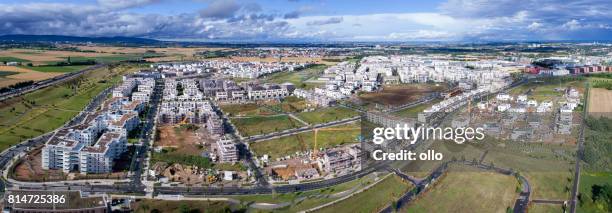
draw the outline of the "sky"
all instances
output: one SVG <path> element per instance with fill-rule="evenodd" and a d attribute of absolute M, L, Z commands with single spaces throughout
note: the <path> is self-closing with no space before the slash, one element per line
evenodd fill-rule
<path fill-rule="evenodd" d="M 163 0 L 0 0 L 0 35 L 11 34 L 65 35 L 76 36 L 123 36 L 153 38 L 167 40 L 222 41 L 266 41 L 289 40 L 318 41 L 493 41 L 612 40 L 612 0 L 606 0 L 374 0 L 370 1 L 356 0 Z"/>

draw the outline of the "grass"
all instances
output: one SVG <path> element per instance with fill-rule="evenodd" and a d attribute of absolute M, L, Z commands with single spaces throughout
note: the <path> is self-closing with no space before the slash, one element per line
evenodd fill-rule
<path fill-rule="evenodd" d="M 579 192 L 580 197 L 579 201 L 578 210 L 577 212 L 605 212 L 606 210 L 592 202 L 592 186 L 597 185 L 612 184 L 612 172 L 582 172 L 581 174 Z"/>
<path fill-rule="evenodd" d="M 160 212 L 200 212 L 200 210 L 205 210 L 205 212 L 232 212 L 231 206 L 229 203 L 220 201 L 187 201 L 189 200 L 177 201 L 160 200 L 152 199 L 141 199 L 136 202 L 133 207 L 137 213 Z"/>
<path fill-rule="evenodd" d="M 264 154 L 268 154 L 273 159 L 283 156 L 295 154 L 297 152 L 302 152 L 314 149 L 314 133 L 310 131 L 308 132 L 300 133 L 296 135 L 287 136 L 270 140 L 253 143 L 250 144 L 250 149 L 259 156 L 263 156 Z M 358 122 L 341 126 L 326 128 L 324 129 L 333 129 L 331 128 L 342 129 L 346 128 L 349 129 L 357 128 L 358 129 L 350 130 L 329 131 L 319 130 L 317 138 L 317 148 L 328 148 L 340 145 L 360 142 L 357 139 L 360 134 L 359 124 Z M 305 143 L 300 142 L 300 138 L 304 142 Z"/>
<path fill-rule="evenodd" d="M 418 115 L 418 114 L 422 112 L 426 109 L 430 107 L 436 103 L 438 101 L 434 101 L 436 102 L 432 102 L 418 105 L 417 106 L 401 110 L 393 113 L 393 115 L 404 117 L 416 118 Z"/>
<path fill-rule="evenodd" d="M 114 83 L 120 81 L 120 75 L 132 70 L 128 67 L 120 67 L 110 71 L 104 68 L 96 70 L 81 77 L 71 81 L 58 85 L 46 88 L 4 101 L 0 105 L 0 150 L 3 150 L 22 141 L 51 131 L 59 127 L 76 115 L 89 101 L 103 90 L 109 87 Z"/>
<path fill-rule="evenodd" d="M 269 133 L 280 131 L 288 129 L 297 128 L 303 126 L 297 121 L 295 121 L 286 115 L 277 115 L 273 116 L 257 116 L 242 118 L 231 118 L 231 121 L 236 127 L 242 136 L 250 136 Z"/>
<path fill-rule="evenodd" d="M 23 68 L 41 72 L 73 72 L 82 70 L 90 66 L 88 65 L 78 65 L 76 66 L 20 66 Z"/>
<path fill-rule="evenodd" d="M 288 82 L 294 84 L 298 88 L 303 88 L 308 89 L 316 87 L 321 84 L 312 83 L 308 83 L 304 81 L 310 80 L 314 80 L 329 66 L 322 64 L 317 64 L 312 66 L 305 69 L 300 70 L 296 72 L 279 72 L 268 75 L 264 77 L 264 82 L 269 83 L 276 83 L 278 84 Z"/>
<path fill-rule="evenodd" d="M 292 203 L 289 206 L 274 210 L 274 212 L 297 212 L 302 211 L 331 202 L 340 198 L 337 193 L 345 192 L 343 193 L 355 191 L 374 182 L 376 177 L 374 174 L 370 174 L 361 178 L 336 185 L 326 188 L 308 191 L 282 194 L 251 195 L 245 195 L 229 196 L 229 198 L 240 200 L 242 204 L 247 205 L 253 203 L 269 203 L 273 204 L 288 203 Z M 301 198 L 307 198 L 300 201 L 297 200 Z"/>
<path fill-rule="evenodd" d="M 0 58 L 0 62 L 29 62 L 29 60 L 13 57 L 7 56 L 3 56 L 1 57 Z"/>
<path fill-rule="evenodd" d="M 12 75 L 17 74 L 20 72 L 5 71 L 0 71 L 0 78 L 1 78 Z"/>
<path fill-rule="evenodd" d="M 533 189 L 532 198 L 537 199 L 567 199 L 569 195 L 569 190 L 571 187 L 572 172 L 569 171 L 572 167 L 572 163 L 564 160 L 551 158 L 550 157 L 534 158 L 518 153 L 507 152 L 502 152 L 494 150 L 489 152 L 483 163 L 486 164 L 493 162 L 495 166 L 507 168 L 511 168 L 518 171 L 526 177 Z"/>
<path fill-rule="evenodd" d="M 562 205 L 558 204 L 549 204 L 535 203 L 531 203 L 529 207 L 528 206 L 528 211 L 531 213 L 560 213 L 564 212 Z"/>
<path fill-rule="evenodd" d="M 316 124 L 325 123 L 352 117 L 360 115 L 359 113 L 353 110 L 342 107 L 330 107 L 328 108 L 324 108 L 313 111 L 308 112 L 304 112 L 296 114 L 297 117 L 310 124 Z"/>
<path fill-rule="evenodd" d="M 400 178 L 394 175 L 392 175 L 370 188 L 336 204 L 322 209 L 319 211 L 324 213 L 328 212 L 332 213 L 339 212 L 375 212 L 385 207 L 393 202 L 411 188 L 411 184 L 407 183 Z"/>
<path fill-rule="evenodd" d="M 408 206 L 404 212 L 503 212 L 509 207 L 513 206 L 517 194 L 516 190 L 519 184 L 515 177 L 492 172 L 485 172 L 474 169 L 473 171 L 455 171 L 451 170 L 435 183 L 435 185 L 427 191 L 420 195 L 418 199 Z"/>
<path fill-rule="evenodd" d="M 247 104 L 232 104 L 220 105 L 221 110 L 226 114 L 229 116 L 247 116 L 268 115 L 272 115 L 277 113 L 271 111 L 271 110 L 257 104 L 253 103 L 249 103 Z"/>

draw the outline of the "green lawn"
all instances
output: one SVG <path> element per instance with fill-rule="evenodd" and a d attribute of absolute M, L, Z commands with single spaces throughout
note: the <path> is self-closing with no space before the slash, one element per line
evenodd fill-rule
<path fill-rule="evenodd" d="M 311 130 L 310 132 L 306 132 L 295 135 L 287 136 L 270 140 L 253 143 L 250 144 L 250 149 L 259 156 L 263 156 L 264 154 L 268 154 L 273 159 L 280 157 L 314 149 L 314 134 Z M 357 139 L 360 134 L 359 123 L 350 124 L 327 128 L 330 129 L 351 129 L 349 130 L 327 131 L 323 130 L 318 131 L 317 142 L 317 148 L 328 148 L 340 145 L 359 142 Z M 304 143 L 300 143 L 300 137 Z"/>
<path fill-rule="evenodd" d="M 80 65 L 76 66 L 22 66 L 22 68 L 28 69 L 41 72 L 72 72 L 79 71 L 86 68 L 90 66 L 91 65 Z"/>
<path fill-rule="evenodd" d="M 115 82 L 120 80 L 120 75 L 128 71 L 129 69 L 121 67 L 110 73 L 105 69 L 100 69 L 85 75 L 81 81 L 75 80 L 58 85 L 39 90 L 22 96 L 5 101 L 0 104 L 0 150 L 3 150 L 12 145 L 22 141 L 51 131 L 61 126 L 67 121 L 73 117 L 95 96 Z"/>
<path fill-rule="evenodd" d="M 327 108 L 324 108 L 309 112 L 304 112 L 296 114 L 297 117 L 310 124 L 314 124 L 325 123 L 352 117 L 360 115 L 359 113 L 353 110 L 342 107 L 331 107 Z"/>
<path fill-rule="evenodd" d="M 403 212 L 504 212 L 509 207 L 513 207 L 516 195 L 519 194 L 515 191 L 519 185 L 515 177 L 492 172 L 486 172 L 477 170 L 471 171 L 453 171 L 452 168 L 449 172 L 435 183 L 433 187 L 419 196 L 419 198 L 407 207 Z"/>
<path fill-rule="evenodd" d="M 322 209 L 318 212 L 328 213 L 349 212 L 376 212 L 395 201 L 413 186 L 395 175 L 392 175 L 368 189 L 336 204 Z"/>
<path fill-rule="evenodd" d="M 234 124 L 242 136 L 250 136 L 280 131 L 288 129 L 297 128 L 303 126 L 301 123 L 290 118 L 286 115 L 275 115 L 273 116 L 257 116 L 242 118 L 231 118 L 231 122 Z"/>
<path fill-rule="evenodd" d="M 29 62 L 29 60 L 13 57 L 7 56 L 0 56 L 0 62 Z"/>

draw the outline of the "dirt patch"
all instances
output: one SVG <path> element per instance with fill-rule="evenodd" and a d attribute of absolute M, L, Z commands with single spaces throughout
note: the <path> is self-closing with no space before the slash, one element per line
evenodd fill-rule
<path fill-rule="evenodd" d="M 600 116 L 603 115 L 608 117 L 612 117 L 612 90 L 609 90 L 601 88 L 592 88 L 589 95 L 588 112 L 596 116 Z"/>
<path fill-rule="evenodd" d="M 211 143 L 217 139 L 210 136 L 203 125 L 192 125 L 197 127 L 197 129 L 191 129 L 186 125 L 181 126 L 177 125 L 164 125 L 157 128 L 158 139 L 154 142 L 156 146 L 167 147 L 171 147 L 175 148 L 177 152 L 190 155 L 200 155 L 204 147 L 209 147 Z"/>
<path fill-rule="evenodd" d="M 407 85 L 402 85 L 384 86 L 381 91 L 360 94 L 359 98 L 361 101 L 379 104 L 386 106 L 395 106 L 404 104 L 412 102 L 432 93 L 446 89 L 446 86 L 442 84 L 437 85 L 431 84 L 411 84 Z"/>

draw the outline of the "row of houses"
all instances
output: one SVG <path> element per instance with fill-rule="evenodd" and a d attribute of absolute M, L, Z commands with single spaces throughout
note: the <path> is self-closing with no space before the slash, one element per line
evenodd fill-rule
<path fill-rule="evenodd" d="M 120 89 L 113 91 L 113 97 L 105 101 L 100 109 L 87 115 L 83 122 L 77 125 L 60 129 L 48 140 L 42 150 L 42 166 L 44 170 L 55 169 L 60 169 L 65 173 L 76 171 L 84 174 L 93 173 L 107 173 L 112 172 L 112 168 L 116 159 L 126 151 L 128 134 L 137 128 L 140 122 L 139 115 L 145 107 L 146 102 L 130 97 L 130 93 L 123 93 L 123 91 L 130 91 L 137 86 L 145 84 L 150 81 L 146 79 L 134 79 L 128 78 L 118 88 Z M 120 98 L 115 96 L 120 94 Z"/>
<path fill-rule="evenodd" d="M 231 80 L 217 79 L 202 79 L 200 82 L 200 88 L 204 95 L 216 101 L 225 102 L 241 102 L 263 100 L 281 99 L 291 95 L 295 88 L 293 84 L 288 83 L 282 84 L 265 84 L 249 83 L 237 84 Z"/>

